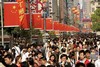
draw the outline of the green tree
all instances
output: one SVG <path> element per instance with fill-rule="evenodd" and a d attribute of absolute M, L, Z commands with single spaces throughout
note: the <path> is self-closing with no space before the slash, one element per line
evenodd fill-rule
<path fill-rule="evenodd" d="M 100 31 L 100 22 L 96 23 L 93 23 L 92 30 L 96 31 Z"/>
<path fill-rule="evenodd" d="M 95 9 L 97 10 L 93 12 L 95 13 L 91 15 L 92 23 L 93 21 L 93 26 L 92 27 L 93 31 L 100 31 L 100 8 L 97 8 L 99 9 Z"/>

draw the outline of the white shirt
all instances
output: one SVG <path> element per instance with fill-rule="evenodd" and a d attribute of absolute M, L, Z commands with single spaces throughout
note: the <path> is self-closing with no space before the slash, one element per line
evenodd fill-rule
<path fill-rule="evenodd" d="M 16 57 L 19 55 L 20 55 L 20 48 L 17 46 L 15 46 L 11 49 L 15 49 Z"/>
<path fill-rule="evenodd" d="M 0 63 L 0 67 L 5 67 L 1 62 Z"/>
<path fill-rule="evenodd" d="M 99 59 L 95 61 L 95 67 L 100 67 L 100 59 Z"/>
<path fill-rule="evenodd" d="M 27 55 L 28 54 L 24 53 L 22 55 L 22 62 L 26 61 Z"/>

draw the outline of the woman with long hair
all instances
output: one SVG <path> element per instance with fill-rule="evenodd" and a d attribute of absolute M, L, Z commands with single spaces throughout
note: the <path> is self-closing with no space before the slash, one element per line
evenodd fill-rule
<path fill-rule="evenodd" d="M 52 54 L 49 59 L 48 63 L 51 65 L 56 66 L 57 61 L 56 60 L 56 56 L 53 54 Z"/>
<path fill-rule="evenodd" d="M 15 58 L 15 62 L 18 67 L 22 67 L 21 64 L 21 59 L 22 61 L 21 55 L 19 55 Z"/>

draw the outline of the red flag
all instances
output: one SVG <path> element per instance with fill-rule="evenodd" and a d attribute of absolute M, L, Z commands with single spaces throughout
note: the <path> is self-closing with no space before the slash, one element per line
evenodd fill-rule
<path fill-rule="evenodd" d="M 19 15 L 18 11 L 19 7 L 18 9 L 18 3 L 16 2 L 7 2 L 5 3 L 4 4 L 4 27 L 12 27 L 19 26 Z"/>
<path fill-rule="evenodd" d="M 52 18 L 46 18 L 46 30 L 48 31 L 52 30 L 52 25 L 53 27 L 52 22 Z"/>
<path fill-rule="evenodd" d="M 32 15 L 32 24 L 33 28 L 40 29 L 42 28 L 43 24 L 42 23 L 41 14 L 40 13 L 36 13 Z"/>

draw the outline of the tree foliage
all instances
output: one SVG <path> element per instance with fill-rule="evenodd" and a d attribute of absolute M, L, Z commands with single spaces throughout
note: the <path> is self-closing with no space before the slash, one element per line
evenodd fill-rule
<path fill-rule="evenodd" d="M 100 31 L 100 22 L 96 23 L 93 23 L 92 30 L 96 31 Z"/>
<path fill-rule="evenodd" d="M 100 31 L 100 8 L 99 8 L 95 11 L 93 12 L 95 13 L 91 15 L 91 17 L 93 24 L 92 29 L 95 31 Z"/>

